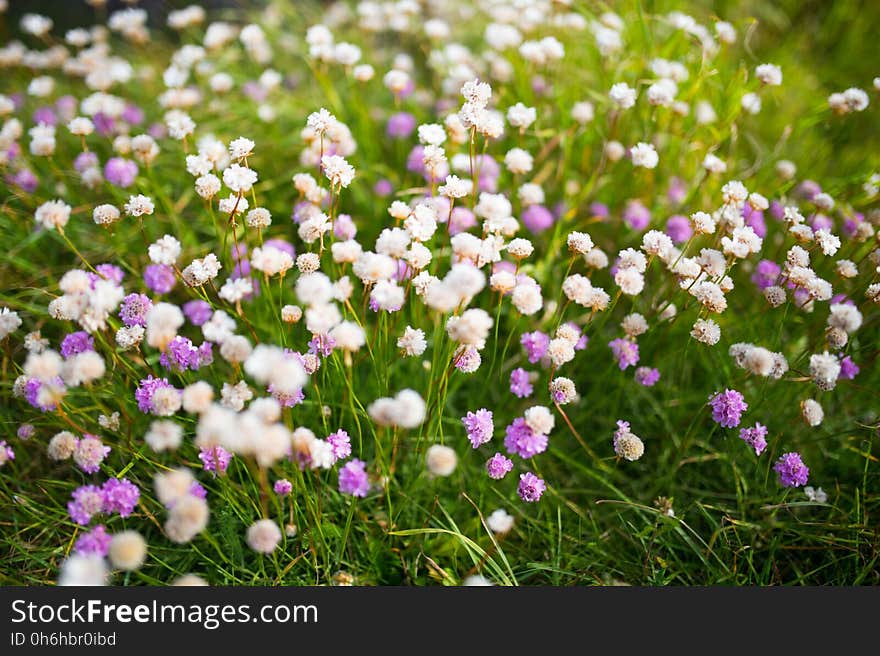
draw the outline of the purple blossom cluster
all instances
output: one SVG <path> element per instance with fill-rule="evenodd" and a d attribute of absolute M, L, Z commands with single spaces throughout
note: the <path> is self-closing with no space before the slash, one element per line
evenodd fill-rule
<path fill-rule="evenodd" d="M 128 517 L 132 513 L 140 498 L 140 491 L 135 485 L 126 479 L 110 478 L 102 486 L 90 485 L 85 485 L 78 488 L 72 493 L 72 498 L 67 507 L 70 518 L 75 522 L 84 526 L 89 524 L 93 516 L 100 513 L 107 514 L 118 514 L 122 517 Z"/>
<path fill-rule="evenodd" d="M 732 428 L 737 427 L 740 423 L 742 414 L 748 407 L 742 394 L 735 390 L 725 389 L 725 391 L 717 393 L 710 398 L 709 404 L 712 409 L 712 419 L 724 428 Z"/>
<path fill-rule="evenodd" d="M 473 448 L 477 448 L 481 445 L 489 442 L 492 438 L 494 430 L 493 412 L 484 408 L 474 412 L 468 411 L 466 416 L 461 419 Z"/>
<path fill-rule="evenodd" d="M 213 362 L 212 342 L 205 342 L 196 347 L 189 338 L 178 336 L 170 341 L 165 349 L 161 354 L 159 359 L 160 363 L 164 368 L 175 371 L 183 371 L 189 369 L 194 371 Z"/>
<path fill-rule="evenodd" d="M 548 444 L 548 436 L 533 431 L 524 418 L 519 417 L 506 427 L 504 444 L 509 453 L 528 459 L 545 451 Z"/>

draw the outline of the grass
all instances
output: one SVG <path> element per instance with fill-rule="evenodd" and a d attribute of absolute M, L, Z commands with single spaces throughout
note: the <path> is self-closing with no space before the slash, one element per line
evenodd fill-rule
<path fill-rule="evenodd" d="M 826 306 L 807 314 L 790 303 L 771 310 L 748 281 L 753 258 L 737 267 L 718 346 L 710 349 L 687 336 L 697 312 L 657 261 L 648 269 L 646 294 L 624 298 L 588 323 L 589 346 L 559 372 L 575 381 L 581 400 L 564 408 L 583 445 L 558 416 L 548 450 L 497 484 L 483 474 L 492 447 L 471 451 L 458 418 L 480 407 L 494 409 L 498 450 L 505 425 L 534 403 L 544 403 L 548 371 L 529 364 L 518 342 L 520 332 L 556 326 L 555 301 L 570 260 L 561 254 L 567 231 L 586 230 L 610 256 L 642 239 L 620 222 L 598 223 L 588 210 L 590 202 L 606 202 L 618 218 L 626 199 L 639 198 L 651 208 L 654 228 L 672 214 L 716 209 L 724 181 L 738 179 L 770 198 L 794 198 L 793 185 L 777 178 L 773 164 L 782 157 L 798 163 L 798 180 L 814 179 L 837 200 L 837 218 L 878 207 L 861 186 L 880 163 L 875 147 L 877 93 L 866 112 L 836 118 L 827 110 L 827 95 L 854 85 L 870 89 L 875 59 L 871 46 L 880 13 L 868 3 L 846 0 L 832 3 L 620 2 L 611 7 L 626 19 L 624 55 L 604 60 L 587 32 L 559 32 L 567 58 L 540 70 L 511 54 L 511 82 L 493 82 L 493 98 L 502 109 L 519 101 L 538 108 L 538 122 L 523 136 L 512 133 L 487 150 L 500 161 L 508 148 L 520 145 L 536 156 L 531 180 L 541 181 L 549 207 L 562 200 L 569 210 L 555 228 L 532 238 L 537 252 L 523 267 L 544 286 L 545 309 L 527 318 L 485 291 L 473 303 L 498 318 L 477 373 L 443 376 L 453 349 L 439 319 L 420 303 L 408 303 L 400 313 L 370 317 L 368 344 L 350 369 L 336 351 L 313 376 L 302 404 L 283 412 L 287 427 L 309 426 L 320 438 L 341 426 L 351 434 L 354 453 L 389 484 L 360 501 L 336 492 L 336 472 L 301 471 L 285 461 L 268 471 L 269 480 L 288 476 L 296 489 L 287 500 L 265 494 L 257 466 L 237 456 L 223 478 L 200 472 L 212 512 L 208 529 L 186 546 L 169 542 L 162 528 L 167 512 L 153 494 L 152 475 L 180 464 L 200 471 L 193 415 L 177 414 L 187 437 L 176 453 L 154 453 L 142 439 L 152 419 L 139 411 L 133 393 L 139 378 L 161 373 L 156 349 L 119 352 L 108 330 L 95 340 L 107 360 L 108 376 L 86 388 L 70 389 L 60 413 L 39 413 L 11 393 L 26 356 L 21 335 L 37 329 L 55 345 L 74 325 L 50 319 L 45 311 L 65 271 L 83 265 L 57 231 L 34 231 L 33 210 L 43 201 L 60 196 L 75 208 L 65 234 L 91 265 L 110 261 L 126 269 L 126 291 L 141 290 L 146 244 L 170 232 L 183 243 L 182 264 L 214 250 L 224 263 L 217 287 L 232 268 L 209 209 L 193 190 L 179 141 L 160 140 L 161 156 L 129 189 L 81 186 L 71 164 L 81 145 L 61 128 L 54 158 L 28 158 L 41 183 L 33 195 L 7 185 L 0 211 L 0 304 L 20 312 L 25 326 L 1 345 L 0 420 L 17 457 L 0 469 L 0 585 L 50 585 L 82 530 L 68 518 L 66 504 L 75 486 L 122 475 L 141 487 L 141 504 L 130 518 L 102 518 L 111 533 L 134 527 L 149 543 L 149 561 L 139 572 L 114 574 L 113 583 L 163 585 L 190 571 L 217 585 L 305 585 L 353 582 L 365 585 L 455 585 L 477 572 L 503 585 L 875 585 L 879 583 L 878 354 L 880 311 L 862 304 L 865 323 L 844 349 L 862 368 L 858 377 L 822 394 L 808 380 L 808 355 L 822 349 Z M 342 69 L 309 60 L 301 36 L 320 18 L 318 5 L 277 3 L 278 22 L 262 21 L 289 87 L 269 94 L 275 120 L 259 121 L 255 102 L 238 93 L 214 99 L 200 77 L 207 100 L 192 110 L 199 136 L 212 133 L 226 142 L 242 134 L 258 142 L 249 164 L 261 175 L 254 194 L 274 218 L 265 236 L 239 227 L 238 236 L 253 249 L 263 237 L 285 237 L 304 250 L 287 218 L 297 197 L 289 178 L 306 168 L 298 162 L 306 116 L 322 105 L 350 127 L 359 148 L 350 158 L 359 175 L 342 195 L 340 211 L 353 215 L 365 250 L 390 220 L 372 185 L 386 177 L 401 194 L 424 183 L 403 165 L 413 143 L 385 138 L 383 125 L 396 106 L 380 81 L 393 53 L 413 54 L 420 89 L 441 98 L 442 76 L 426 64 L 427 41 L 412 33 L 371 35 L 348 25 L 333 32 L 358 44 L 379 74 L 368 84 L 355 83 Z M 635 85 L 650 77 L 648 61 L 659 56 L 687 63 L 691 78 L 681 86 L 680 99 L 710 99 L 720 119 L 707 127 L 639 102 L 619 123 L 607 121 L 607 90 L 619 80 Z M 160 119 L 161 72 L 176 46 L 201 39 L 199 27 L 178 35 L 156 31 L 149 46 L 114 41 L 114 51 L 137 66 L 153 65 L 154 78 L 115 91 L 145 108 L 149 122 Z M 309 337 L 304 325 L 278 327 L 277 307 L 295 302 L 293 274 L 245 307 L 259 340 L 304 349 Z M 759 421 L 769 426 L 768 449 L 761 457 L 711 420 L 706 398 L 726 386 L 742 391 L 750 405 L 743 426 Z M 63 429 L 100 434 L 112 450 L 97 478 L 47 458 L 45 446 L 52 434 Z M 645 314 L 652 328 L 639 339 L 641 362 L 661 370 L 660 384 L 644 389 L 613 362 L 607 342 L 621 335 L 618 324 L 629 311 Z M 427 422 L 410 432 L 377 427 L 365 411 L 370 402 L 406 387 L 418 389 L 429 405 Z M 740 39 L 714 60 L 703 59 L 692 38 L 670 28 L 662 17 L 675 8 L 708 25 L 715 14 L 736 24 Z M 792 371 L 780 382 L 749 376 L 727 356 L 728 346 L 746 340 L 786 354 Z M 661 164 L 654 172 L 603 164 L 602 143 L 612 137 L 628 144 L 658 138 Z M 801 490 L 781 489 L 771 468 L 780 453 L 798 449 L 811 469 L 810 484 L 827 490 L 828 503 L 809 502 Z M 130 192 L 154 198 L 158 213 L 142 223 L 128 217 L 108 231 L 91 223 L 91 207 L 104 201 L 121 207 Z M 255 555 L 244 542 L 245 528 L 264 515 L 298 529 L 270 556 Z M 740 98 L 757 87 L 753 66 L 765 61 L 782 66 L 784 86 L 762 90 L 763 111 L 755 117 L 741 113 Z M 627 419 L 646 444 L 645 456 L 635 463 L 615 459 L 610 443 L 616 419 Z M 240 84 L 258 77 L 263 69 L 234 44 L 209 57 Z M 205 379 L 217 390 L 242 378 L 239 371 L 216 355 L 214 366 L 168 377 L 178 387 Z M 425 448 L 435 441 L 455 447 L 460 465 L 449 478 L 431 478 L 424 466 Z M 853 281 L 834 278 L 834 258 L 815 257 L 816 273 L 856 299 L 876 275 L 865 266 Z M 406 324 L 424 328 L 430 341 L 424 359 L 399 357 L 394 342 Z M 516 496 L 514 477 L 529 468 L 546 480 L 549 488 L 539 504 L 524 504 Z M 521 366 L 541 373 L 534 398 L 520 400 L 508 393 L 509 372 Z M 761 256 L 781 262 L 792 241 L 768 215 L 769 232 Z M 454 22 L 456 38 L 478 51 L 485 19 Z M 820 399 L 827 419 L 816 429 L 802 423 L 799 402 L 808 396 Z M 710 149 L 728 162 L 728 174 L 701 181 L 700 161 Z M 583 98 L 595 101 L 597 119 L 582 128 L 573 123 L 568 108 Z M 514 529 L 502 537 L 489 531 L 485 518 L 498 507 L 515 516 Z M 22 91 L 31 73 L 18 67 L 3 72 L 2 93 Z M 689 184 L 688 201 L 676 208 L 665 195 L 672 175 Z M 449 262 L 449 245 L 437 233 L 432 270 L 442 276 Z M 861 261 L 876 245 L 845 240 L 839 256 Z M 423 122 L 437 120 L 432 109 L 410 98 L 400 104 Z M 122 418 L 119 432 L 101 431 L 96 417 L 117 410 Z M 590 20 L 607 8 L 603 2 L 575 2 L 572 9 Z M 58 91 L 87 95 L 82 82 L 57 74 Z M 680 311 L 670 323 L 655 321 L 656 309 L 671 299 Z M 362 318 L 362 288 L 358 282 L 345 316 Z M 104 162 L 111 153 L 109 139 L 96 137 L 89 142 Z M 35 425 L 36 436 L 26 443 L 13 436 L 24 421 Z M 606 269 L 591 276 L 613 296 L 617 290 Z M 587 325 L 590 314 L 571 305 L 563 317 Z M 179 304 L 195 296 L 180 283 L 167 299 Z M 512 196 L 519 181 L 504 171 L 499 187 Z M 532 88 L 536 73 L 553 88 L 545 97 Z M 235 313 L 206 287 L 212 304 Z"/>

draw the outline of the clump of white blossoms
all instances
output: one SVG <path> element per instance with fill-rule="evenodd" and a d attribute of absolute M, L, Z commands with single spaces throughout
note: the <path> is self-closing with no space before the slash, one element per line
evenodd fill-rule
<path fill-rule="evenodd" d="M 624 82 L 613 84 L 609 92 L 609 96 L 613 104 L 622 109 L 627 109 L 632 108 L 635 104 L 637 96 L 637 91 Z"/>
<path fill-rule="evenodd" d="M 659 162 L 659 156 L 654 146 L 651 144 L 640 142 L 630 149 L 631 158 L 634 166 L 650 169 L 656 168 Z"/>

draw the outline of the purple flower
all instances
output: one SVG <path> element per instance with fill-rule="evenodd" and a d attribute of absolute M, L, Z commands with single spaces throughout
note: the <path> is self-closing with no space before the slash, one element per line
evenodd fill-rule
<path fill-rule="evenodd" d="M 779 221 L 783 220 L 786 205 L 781 202 L 777 200 L 772 200 L 770 204 L 769 210 L 772 217 Z"/>
<path fill-rule="evenodd" d="M 147 130 L 147 134 L 157 140 L 164 139 L 167 135 L 167 128 L 163 123 L 159 122 L 155 122 L 150 125 Z"/>
<path fill-rule="evenodd" d="M 484 154 L 476 158 L 475 166 L 480 168 L 480 176 L 478 186 L 478 190 L 493 193 L 497 192 L 497 184 L 501 171 L 500 166 L 492 156 Z"/>
<path fill-rule="evenodd" d="M 766 437 L 768 433 L 767 427 L 757 422 L 754 427 L 740 429 L 739 437 L 755 450 L 755 453 L 758 457 L 766 449 L 767 445 Z"/>
<path fill-rule="evenodd" d="M 159 379 L 149 375 L 147 379 L 141 380 L 139 385 L 135 392 L 135 399 L 137 400 L 139 409 L 144 413 L 148 414 L 153 411 L 152 401 L 152 397 L 156 390 L 160 388 L 172 388 L 173 386 L 164 378 Z"/>
<path fill-rule="evenodd" d="M 469 439 L 473 447 L 476 448 L 492 439 L 494 430 L 493 415 L 492 411 L 483 408 L 474 412 L 468 411 L 466 415 L 461 420 L 465 427 Z"/>
<path fill-rule="evenodd" d="M 342 240 L 347 240 L 354 239 L 357 233 L 356 225 L 350 215 L 346 214 L 340 214 L 333 223 L 333 233 L 336 238 Z"/>
<path fill-rule="evenodd" d="M 643 386 L 650 387 L 657 383 L 660 377 L 659 369 L 647 367 L 640 367 L 636 369 L 635 376 L 636 381 Z"/>
<path fill-rule="evenodd" d="M 513 468 L 513 461 L 497 451 L 496 454 L 489 459 L 486 464 L 487 471 L 490 478 L 497 480 L 504 478 Z"/>
<path fill-rule="evenodd" d="M 597 201 L 590 204 L 589 208 L 589 212 L 590 216 L 597 217 L 601 219 L 607 219 L 610 214 L 610 210 L 606 204 Z"/>
<path fill-rule="evenodd" d="M 126 158 L 118 157 L 112 157 L 106 163 L 104 169 L 104 176 L 110 183 L 121 188 L 127 188 L 133 184 L 138 172 L 138 166 L 134 161 Z"/>
<path fill-rule="evenodd" d="M 170 341 L 166 349 L 160 356 L 160 364 L 167 369 L 181 371 L 188 369 L 197 370 L 202 366 L 209 364 L 213 361 L 212 346 L 209 341 L 196 348 L 187 337 L 177 336 Z"/>
<path fill-rule="evenodd" d="M 519 417 L 515 419 L 505 430 L 506 436 L 504 442 L 505 447 L 509 453 L 517 455 L 525 459 L 530 458 L 545 451 L 548 443 L 548 439 L 547 435 L 536 433 L 529 427 L 524 418 Z"/>
<path fill-rule="evenodd" d="M 147 287 L 157 294 L 164 294 L 169 292 L 175 286 L 176 282 L 174 271 L 170 266 L 159 264 L 150 264 L 145 269 L 143 277 Z"/>
<path fill-rule="evenodd" d="M 537 502 L 543 494 L 546 488 L 545 482 L 531 472 L 527 472 L 520 475 L 520 479 L 517 491 L 521 499 L 526 502 Z"/>
<path fill-rule="evenodd" d="M 554 223 L 553 215 L 544 205 L 535 204 L 529 206 L 522 212 L 521 219 L 524 226 L 533 234 L 537 234 L 549 228 Z"/>
<path fill-rule="evenodd" d="M 811 217 L 810 222 L 811 228 L 815 231 L 821 230 L 832 231 L 834 227 L 832 218 L 823 214 L 816 214 Z"/>
<path fill-rule="evenodd" d="M 7 178 L 7 179 L 11 185 L 16 186 L 28 193 L 33 193 L 37 188 L 39 181 L 35 174 L 28 168 L 22 168 Z"/>
<path fill-rule="evenodd" d="M 540 331 L 535 331 L 530 333 L 523 333 L 520 340 L 523 347 L 525 348 L 529 362 L 534 364 L 540 361 L 545 355 L 550 342 L 550 337 L 546 334 Z"/>
<path fill-rule="evenodd" d="M 123 518 L 131 515 L 139 500 L 140 492 L 137 486 L 124 478 L 122 479 L 110 478 L 104 484 L 101 491 L 103 498 L 103 502 L 102 509 L 104 513 L 117 513 Z"/>
<path fill-rule="evenodd" d="M 855 212 L 852 217 L 845 217 L 840 231 L 848 238 L 852 238 L 857 232 L 859 224 L 864 221 L 864 215 L 861 213 Z"/>
<path fill-rule="evenodd" d="M 303 401 L 305 397 L 302 388 L 292 393 L 283 392 L 276 390 L 274 385 L 270 384 L 267 390 L 283 407 L 294 407 Z"/>
<path fill-rule="evenodd" d="M 191 323 L 196 326 L 201 326 L 209 320 L 213 314 L 213 310 L 208 302 L 200 300 L 193 300 L 183 304 L 182 309 L 184 314 Z"/>
<path fill-rule="evenodd" d="M 454 207 L 449 218 L 449 232 L 450 236 L 466 231 L 477 225 L 477 220 L 473 212 L 469 209 L 465 207 Z"/>
<path fill-rule="evenodd" d="M 101 278 L 112 281 L 118 285 L 122 283 L 125 274 L 121 268 L 112 264 L 105 263 L 95 266 L 98 275 L 91 273 L 87 274 L 89 278 L 91 287 L 94 289 L 95 285 Z"/>
<path fill-rule="evenodd" d="M 860 368 L 858 366 L 849 356 L 844 356 L 840 362 L 840 372 L 837 379 L 845 379 L 852 380 L 860 372 Z"/>
<path fill-rule="evenodd" d="M 70 121 L 76 114 L 77 108 L 79 103 L 75 96 L 69 94 L 65 94 L 56 100 L 55 106 L 64 121 Z"/>
<path fill-rule="evenodd" d="M 278 479 L 274 484 L 273 489 L 276 495 L 281 496 L 285 496 L 289 495 L 292 491 L 293 487 L 292 483 L 286 479 Z"/>
<path fill-rule="evenodd" d="M 472 373 L 480 367 L 482 360 L 479 351 L 473 346 L 469 346 L 460 350 L 454 357 L 454 366 L 459 370 L 465 373 Z"/>
<path fill-rule="evenodd" d="M 61 353 L 65 358 L 88 351 L 94 351 L 94 338 L 84 331 L 76 331 L 65 336 L 61 343 Z"/>
<path fill-rule="evenodd" d="M 73 521 L 81 525 L 88 525 L 94 515 L 100 513 L 104 507 L 104 495 L 99 487 L 92 485 L 86 485 L 78 488 L 72 493 L 72 501 L 68 502 L 67 506 L 69 515 Z"/>
<path fill-rule="evenodd" d="M 780 484 L 785 487 L 799 487 L 807 483 L 809 474 L 809 468 L 804 464 L 800 455 L 796 452 L 790 452 L 782 455 L 774 465 L 773 469 L 778 475 L 778 479 Z"/>
<path fill-rule="evenodd" d="M 651 218 L 650 211 L 638 200 L 629 200 L 625 206 L 623 214 L 623 219 L 625 223 L 635 230 L 640 231 L 644 230 L 650 222 Z"/>
<path fill-rule="evenodd" d="M 387 135 L 392 138 L 404 138 L 409 137 L 416 128 L 417 121 L 414 115 L 407 112 L 398 112 L 390 116 L 387 123 L 386 130 Z"/>
<path fill-rule="evenodd" d="M 309 353 L 326 357 L 331 355 L 335 346 L 335 340 L 328 335 L 320 334 L 315 334 L 308 344 Z"/>
<path fill-rule="evenodd" d="M 122 120 L 131 125 L 140 125 L 144 120 L 145 116 L 143 110 L 136 105 L 129 103 L 126 106 L 120 116 Z"/>
<path fill-rule="evenodd" d="M 113 118 L 107 114 L 102 112 L 97 112 L 92 118 L 97 134 L 104 136 L 110 135 L 113 131 L 115 126 L 115 122 Z"/>
<path fill-rule="evenodd" d="M 91 531 L 81 534 L 75 543 L 74 550 L 81 555 L 96 555 L 103 558 L 107 555 L 112 537 L 106 531 L 104 525 L 98 525 Z"/>
<path fill-rule="evenodd" d="M 341 468 L 339 472 L 338 488 L 341 493 L 363 498 L 367 495 L 369 488 L 368 476 L 365 468 L 365 464 L 362 460 L 356 459 L 352 459 Z"/>
<path fill-rule="evenodd" d="M 672 177 L 669 184 L 669 188 L 667 192 L 667 196 L 670 202 L 677 205 L 683 202 L 687 196 L 687 187 L 684 181 L 678 177 Z"/>
<path fill-rule="evenodd" d="M 5 440 L 0 440 L 0 453 L 4 454 L 0 458 L 0 467 L 6 462 L 15 459 L 15 454 L 13 449 L 9 446 Z M 33 426 L 26 424 L 19 428 L 19 437 L 21 437 L 22 429 L 29 425 L 32 430 Z M 21 439 L 27 439 L 26 437 Z"/>
<path fill-rule="evenodd" d="M 742 413 L 748 408 L 748 404 L 745 402 L 742 394 L 735 390 L 725 389 L 725 392 L 720 392 L 711 397 L 709 404 L 712 406 L 712 419 L 723 427 L 728 428 L 733 428 L 739 425 Z"/>
<path fill-rule="evenodd" d="M 31 424 L 26 423 L 19 426 L 17 430 L 17 436 L 19 439 L 26 440 L 30 439 L 34 435 L 35 427 Z M 10 456 L 10 459 L 14 459 L 14 453 Z"/>
<path fill-rule="evenodd" d="M 814 181 L 808 179 L 801 182 L 796 191 L 800 195 L 806 199 L 811 201 L 815 196 L 822 192 L 820 185 Z"/>
<path fill-rule="evenodd" d="M 38 125 L 42 123 L 47 125 L 54 126 L 57 124 L 57 116 L 51 107 L 43 106 L 36 109 L 33 113 L 32 120 L 35 125 Z"/>
<path fill-rule="evenodd" d="M 204 470 L 212 473 L 216 476 L 218 474 L 222 475 L 226 472 L 231 460 L 232 454 L 221 446 L 215 446 L 211 447 L 206 447 L 201 449 L 198 457 L 202 461 Z"/>
<path fill-rule="evenodd" d="M 408 171 L 423 176 L 425 175 L 425 169 L 423 161 L 424 151 L 424 147 L 420 145 L 415 145 L 407 156 L 406 169 Z"/>
<path fill-rule="evenodd" d="M 745 224 L 753 229 L 757 236 L 762 238 L 766 237 L 767 231 L 766 224 L 764 217 L 763 211 L 754 209 L 748 204 L 746 204 L 743 209 L 742 215 L 743 215 Z"/>
<path fill-rule="evenodd" d="M 776 284 L 777 279 L 781 272 L 781 266 L 770 260 L 763 259 L 759 261 L 751 278 L 752 282 L 761 290 L 765 289 Z"/>
<path fill-rule="evenodd" d="M 510 392 L 520 398 L 525 398 L 531 396 L 533 392 L 533 387 L 529 380 L 529 375 L 527 371 L 522 368 L 517 368 L 512 371 L 510 375 Z"/>
<path fill-rule="evenodd" d="M 341 429 L 327 436 L 327 441 L 330 445 L 335 460 L 341 460 L 350 456 L 352 452 L 350 437 L 345 430 Z"/>
<path fill-rule="evenodd" d="M 99 469 L 101 464 L 110 451 L 110 447 L 105 446 L 97 436 L 89 434 L 84 434 L 83 438 L 78 440 L 73 454 L 73 458 L 77 465 L 85 472 L 91 474 L 96 473 Z"/>
<path fill-rule="evenodd" d="M 623 338 L 618 338 L 609 342 L 609 346 L 612 350 L 614 356 L 618 363 L 620 370 L 624 370 L 630 366 L 636 365 L 639 360 L 639 349 L 637 343 Z"/>
<path fill-rule="evenodd" d="M 207 490 L 197 481 L 193 481 L 189 489 L 188 493 L 189 495 L 203 500 L 207 498 Z M 168 506 L 169 508 L 172 506 Z"/>
<path fill-rule="evenodd" d="M 373 187 L 373 192 L 378 196 L 383 198 L 389 196 L 393 191 L 393 186 L 390 180 L 384 178 L 377 181 Z"/>
<path fill-rule="evenodd" d="M 91 151 L 85 151 L 78 154 L 74 161 L 74 167 L 77 172 L 81 173 L 88 169 L 99 166 L 99 160 L 97 154 Z"/>
<path fill-rule="evenodd" d="M 44 386 L 42 382 L 37 379 L 33 378 L 27 381 L 25 385 L 24 395 L 27 402 L 32 406 L 44 412 L 52 412 L 57 408 L 57 404 L 50 402 L 46 405 L 41 404 L 39 399 L 40 393 Z M 52 385 L 63 389 L 63 380 L 59 377 L 55 377 L 52 381 Z"/>
<path fill-rule="evenodd" d="M 242 86 L 242 90 L 244 94 L 257 103 L 261 103 L 265 101 L 268 95 L 268 91 L 264 86 L 253 80 L 248 80 Z"/>
<path fill-rule="evenodd" d="M 120 318 L 126 326 L 133 326 L 135 325 L 146 326 L 146 316 L 152 307 L 152 301 L 144 294 L 133 293 L 126 296 L 122 302 L 119 313 Z"/>
<path fill-rule="evenodd" d="M 676 243 L 685 243 L 692 235 L 692 229 L 689 218 L 682 215 L 673 215 L 668 220 L 666 226 L 666 234 Z"/>

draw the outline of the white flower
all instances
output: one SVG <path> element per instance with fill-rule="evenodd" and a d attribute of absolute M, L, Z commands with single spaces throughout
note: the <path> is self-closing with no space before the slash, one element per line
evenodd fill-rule
<path fill-rule="evenodd" d="M 513 148 L 505 154 L 504 162 L 506 167 L 511 173 L 518 174 L 524 174 L 530 172 L 533 166 L 533 158 L 531 154 L 520 148 Z"/>
<path fill-rule="evenodd" d="M 537 116 L 535 108 L 525 106 L 523 103 L 519 102 L 508 109 L 507 116 L 508 123 L 512 126 L 519 128 L 522 132 L 526 129 L 535 121 Z"/>
<path fill-rule="evenodd" d="M 181 252 L 181 244 L 176 238 L 171 235 L 166 234 L 148 247 L 148 254 L 152 263 L 170 266 L 175 264 Z"/>
<path fill-rule="evenodd" d="M 180 140 L 184 139 L 187 135 L 192 134 L 195 128 L 195 123 L 189 115 L 182 111 L 174 108 L 165 114 L 164 119 L 169 131 L 169 136 L 175 139 Z"/>
<path fill-rule="evenodd" d="M 821 487 L 815 488 L 811 486 L 804 487 L 804 492 L 809 501 L 822 504 L 827 503 L 827 494 Z"/>
<path fill-rule="evenodd" d="M 144 215 L 152 215 L 154 211 L 154 205 L 152 199 L 141 194 L 130 196 L 123 208 L 127 215 L 138 217 Z"/>
<path fill-rule="evenodd" d="M 19 328 L 22 322 L 16 311 L 12 311 L 7 307 L 3 307 L 0 311 L 0 340 L 4 339 Z"/>
<path fill-rule="evenodd" d="M 633 107 L 636 101 L 637 92 L 627 84 L 622 82 L 612 85 L 609 96 L 613 103 L 622 109 L 627 109 Z"/>
<path fill-rule="evenodd" d="M 94 129 L 94 125 L 92 121 L 85 117 L 75 117 L 69 121 L 67 126 L 69 131 L 76 136 L 87 136 L 93 133 Z"/>
<path fill-rule="evenodd" d="M 403 335 L 397 340 L 397 347 L 401 349 L 408 356 L 419 356 L 423 354 L 426 349 L 427 345 L 424 331 L 407 326 L 404 331 Z"/>
<path fill-rule="evenodd" d="M 594 107 L 592 103 L 588 101 L 578 101 L 572 107 L 571 114 L 573 119 L 578 123 L 582 125 L 590 122 L 594 119 L 595 113 Z"/>
<path fill-rule="evenodd" d="M 426 464 L 430 473 L 435 476 L 446 477 L 451 475 L 457 467 L 457 455 L 453 449 L 444 445 L 434 444 L 426 451 Z"/>
<path fill-rule="evenodd" d="M 782 72 L 779 66 L 771 64 L 761 64 L 756 67 L 755 72 L 757 78 L 764 84 L 770 86 L 779 86 L 782 82 Z"/>
<path fill-rule="evenodd" d="M 251 155 L 255 146 L 255 142 L 244 137 L 240 137 L 230 142 L 229 147 L 230 156 L 235 160 L 243 160 Z"/>
<path fill-rule="evenodd" d="M 725 162 L 715 155 L 709 152 L 704 158 L 702 164 L 703 168 L 710 173 L 723 173 L 727 170 L 727 166 Z"/>
<path fill-rule="evenodd" d="M 653 145 L 642 142 L 640 142 L 631 148 L 632 165 L 651 169 L 656 168 L 659 162 L 659 157 Z"/>
<path fill-rule="evenodd" d="M 486 519 L 486 523 L 490 530 L 497 534 L 502 535 L 507 533 L 513 528 L 514 522 L 514 517 L 512 516 L 503 509 L 497 509 L 490 514 Z"/>
<path fill-rule="evenodd" d="M 337 155 L 321 157 L 321 166 L 325 175 L 332 185 L 344 188 L 348 187 L 355 177 L 355 169 L 346 161 L 344 157 Z"/>
<path fill-rule="evenodd" d="M 446 138 L 446 133 L 444 127 L 439 124 L 423 124 L 418 127 L 417 133 L 420 143 L 427 145 L 439 146 L 445 142 Z"/>
<path fill-rule="evenodd" d="M 809 367 L 810 374 L 813 380 L 818 387 L 823 390 L 828 391 L 835 387 L 841 370 L 840 362 L 836 356 L 826 351 L 820 354 L 814 354 L 810 356 Z"/>
<path fill-rule="evenodd" d="M 741 100 L 741 106 L 747 113 L 755 115 L 761 111 L 762 103 L 760 96 L 755 93 L 749 92 L 744 95 Z"/>
<path fill-rule="evenodd" d="M 710 319 L 698 319 L 693 326 L 690 334 L 694 339 L 708 345 L 715 345 L 720 339 L 720 328 L 717 323 Z"/>
<path fill-rule="evenodd" d="M 647 91 L 647 97 L 650 104 L 656 106 L 668 106 L 673 103 L 678 92 L 678 85 L 671 79 L 667 78 L 663 78 L 650 85 Z"/>
<path fill-rule="evenodd" d="M 226 186 L 233 191 L 239 193 L 245 193 L 251 190 L 252 186 L 257 181 L 258 177 L 257 173 L 252 169 L 235 164 L 233 164 L 223 171 L 223 181 Z"/>
<path fill-rule="evenodd" d="M 61 200 L 46 201 L 37 208 L 34 215 L 36 222 L 46 229 L 63 229 L 68 223 L 72 209 L 68 204 Z"/>
<path fill-rule="evenodd" d="M 238 278 L 234 279 L 230 278 L 224 284 L 219 291 L 217 295 L 233 304 L 239 302 L 253 293 L 253 284 L 249 278 Z"/>

